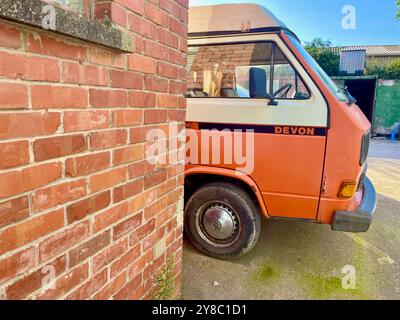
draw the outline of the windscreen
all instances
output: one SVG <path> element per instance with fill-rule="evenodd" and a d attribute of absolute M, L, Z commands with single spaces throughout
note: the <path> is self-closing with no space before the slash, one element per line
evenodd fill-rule
<path fill-rule="evenodd" d="M 286 33 L 287 36 L 302 56 L 313 69 L 325 84 L 330 91 L 335 95 L 335 97 L 341 101 L 348 102 L 348 99 L 345 93 L 342 92 L 333 81 L 319 65 L 313 58 L 300 43 L 294 36 L 289 33 Z"/>

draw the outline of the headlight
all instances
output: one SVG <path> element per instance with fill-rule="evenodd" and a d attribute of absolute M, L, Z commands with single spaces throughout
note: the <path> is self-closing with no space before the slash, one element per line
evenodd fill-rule
<path fill-rule="evenodd" d="M 360 164 L 360 166 L 363 166 L 368 156 L 370 143 L 370 132 L 368 131 L 362 138 L 361 145 Z"/>

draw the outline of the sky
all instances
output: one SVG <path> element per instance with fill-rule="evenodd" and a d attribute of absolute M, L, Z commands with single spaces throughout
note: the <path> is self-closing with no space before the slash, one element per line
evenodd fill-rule
<path fill-rule="evenodd" d="M 309 41 L 317 37 L 327 40 L 331 40 L 333 45 L 351 45 L 396 44 L 400 45 L 400 21 L 396 21 L 396 0 L 249 0 L 245 1 L 237 0 L 190 0 L 190 6 L 229 3 L 249 3 L 249 2 L 261 4 L 271 11 L 291 29 L 303 41 Z M 342 26 L 342 21 L 345 15 L 342 12 L 342 8 L 347 5 L 354 6 L 355 12 L 355 29 L 345 30 Z"/>

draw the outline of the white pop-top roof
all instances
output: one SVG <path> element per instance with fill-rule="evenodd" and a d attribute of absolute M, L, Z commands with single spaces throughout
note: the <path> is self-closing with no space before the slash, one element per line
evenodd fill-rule
<path fill-rule="evenodd" d="M 243 31 L 243 28 L 248 29 L 255 29 L 273 27 L 286 27 L 285 24 L 278 19 L 267 9 L 262 6 L 254 4 L 222 4 L 224 5 L 205 6 L 191 7 L 189 11 L 189 33 L 223 32 L 230 31 Z"/>

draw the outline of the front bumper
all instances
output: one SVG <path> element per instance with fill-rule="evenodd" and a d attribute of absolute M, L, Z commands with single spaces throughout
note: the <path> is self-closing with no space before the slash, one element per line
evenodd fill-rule
<path fill-rule="evenodd" d="M 365 176 L 363 188 L 364 192 L 363 199 L 359 207 L 356 211 L 336 211 L 334 214 L 331 226 L 333 231 L 351 232 L 356 233 L 367 232 L 369 228 L 372 223 L 374 213 L 375 213 L 377 202 L 377 197 L 375 189 L 371 181 Z"/>

